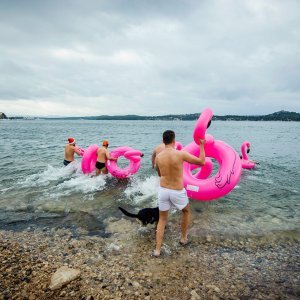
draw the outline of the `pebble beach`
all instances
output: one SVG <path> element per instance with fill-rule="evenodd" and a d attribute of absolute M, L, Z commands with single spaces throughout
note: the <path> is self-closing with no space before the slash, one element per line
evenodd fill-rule
<path fill-rule="evenodd" d="M 106 227 L 107 237 L 91 236 L 82 228 L 73 229 L 54 227 L 29 227 L 21 231 L 0 230 L 0 299 L 149 299 L 300 299 L 299 248 L 299 235 L 294 232 L 279 236 L 274 233 L 267 236 L 227 236 L 199 235 L 199 225 L 197 220 L 192 220 L 190 228 L 190 245 L 183 247 L 179 244 L 180 226 L 180 214 L 171 215 L 166 232 L 161 258 L 156 258 L 151 255 L 155 244 L 155 226 L 144 227 L 134 220 L 111 218 L 104 220 Z M 54 287 L 51 281 L 54 274 L 63 267 L 77 272 L 75 278 L 70 281 L 60 282 L 58 287 Z"/>

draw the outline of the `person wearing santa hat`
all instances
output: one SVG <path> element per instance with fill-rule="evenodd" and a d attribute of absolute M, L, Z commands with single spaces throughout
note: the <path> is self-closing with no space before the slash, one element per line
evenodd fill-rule
<path fill-rule="evenodd" d="M 74 161 L 74 153 L 77 153 L 79 156 L 78 151 L 78 150 L 76 146 L 75 147 L 76 143 L 75 138 L 71 137 L 69 139 L 68 137 L 68 142 L 65 146 L 65 158 L 63 162 L 64 165 L 66 166 L 72 162 Z"/>

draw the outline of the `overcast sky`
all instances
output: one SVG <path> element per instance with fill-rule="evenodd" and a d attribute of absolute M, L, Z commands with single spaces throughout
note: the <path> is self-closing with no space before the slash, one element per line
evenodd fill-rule
<path fill-rule="evenodd" d="M 265 114 L 283 109 L 300 112 L 300 0 L 294 0 L 223 0 L 191 1 L 109 0 L 105 1 L 95 0 L 41 0 L 2 0 L 0 4 L 0 110 L 9 115 L 29 115 L 84 116 L 108 114 L 128 114 L 155 115 L 199 112 L 209 105 L 216 114 Z"/>

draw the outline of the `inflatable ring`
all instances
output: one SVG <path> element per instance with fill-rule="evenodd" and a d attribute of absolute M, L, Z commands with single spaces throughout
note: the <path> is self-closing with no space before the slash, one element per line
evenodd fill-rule
<path fill-rule="evenodd" d="M 193 137 L 195 141 L 191 143 L 183 148 L 183 150 L 188 152 L 193 155 L 199 157 L 199 153 L 200 149 L 199 144 L 199 139 L 205 139 L 206 141 L 204 146 L 205 154 L 208 157 L 214 158 L 219 164 L 219 170 L 216 175 L 205 179 L 199 178 L 201 176 L 194 176 L 191 171 L 196 167 L 186 162 L 183 163 L 183 176 L 184 186 L 186 189 L 188 197 L 198 200 L 207 201 L 214 200 L 224 196 L 230 192 L 236 185 L 239 181 L 241 174 L 241 162 L 238 153 L 231 147 L 222 141 L 214 140 L 213 135 L 206 134 L 206 130 L 210 125 L 213 114 L 211 109 L 208 108 L 203 111 L 198 120 L 194 129 Z"/>
<path fill-rule="evenodd" d="M 175 144 L 175 149 L 180 151 L 181 150 L 183 149 L 183 146 L 180 142 L 176 141 Z"/>
<path fill-rule="evenodd" d="M 99 148 L 99 146 L 95 144 L 90 146 L 85 150 L 83 152 L 83 157 L 82 155 L 81 165 L 83 173 L 86 174 L 93 172 L 96 168 L 95 163 L 96 165 L 97 157 L 97 152 Z"/>
<path fill-rule="evenodd" d="M 195 165 L 191 164 L 190 169 L 192 171 L 196 169 L 201 168 L 198 172 L 196 172 L 193 176 L 198 179 L 204 179 L 208 178 L 211 174 L 213 169 L 213 164 L 210 158 L 208 157 L 205 158 L 205 163 L 203 166 L 197 165 Z"/>
<path fill-rule="evenodd" d="M 224 196 L 232 190 L 239 181 L 241 174 L 241 162 L 239 157 L 235 150 L 222 141 L 217 140 L 204 146 L 205 152 L 206 155 L 215 159 L 219 164 L 220 168 L 216 175 L 209 178 L 203 179 L 198 176 L 192 175 L 193 165 L 186 162 L 183 163 L 183 174 L 184 186 L 186 189 L 188 197 L 198 200 L 207 201 L 214 200 Z M 193 142 L 182 149 L 193 155 L 199 156 L 199 146 Z"/>
<path fill-rule="evenodd" d="M 127 178 L 131 175 L 135 174 L 139 169 L 141 164 L 141 158 L 143 155 L 141 151 L 132 149 L 132 148 L 125 146 L 114 149 L 114 150 L 111 151 L 111 157 L 114 158 L 118 158 L 121 156 L 123 156 L 130 161 L 129 166 L 123 169 L 118 166 L 116 161 L 112 160 L 108 160 L 106 163 L 106 167 L 107 167 L 109 173 L 113 176 L 119 178 Z"/>
<path fill-rule="evenodd" d="M 244 143 L 243 141 L 241 148 L 242 158 L 241 162 L 242 164 L 242 168 L 247 169 L 253 169 L 255 167 L 255 163 L 251 162 L 246 154 L 250 152 L 250 142 L 246 141 Z"/>

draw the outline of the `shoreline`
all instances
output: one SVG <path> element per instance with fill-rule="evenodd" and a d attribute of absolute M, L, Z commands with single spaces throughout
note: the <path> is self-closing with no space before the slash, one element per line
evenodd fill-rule
<path fill-rule="evenodd" d="M 151 256 L 155 243 L 155 230 L 154 226 L 142 227 L 134 220 L 111 218 L 104 220 L 106 230 L 111 234 L 106 237 L 90 236 L 83 228 L 78 228 L 74 231 L 66 228 L 38 228 L 19 231 L 0 230 L 0 257 L 2 262 L 0 272 L 0 299 L 152 299 L 235 299 L 239 298 L 256 299 L 298 299 L 300 295 L 299 255 L 300 256 L 299 238 L 293 235 L 280 236 L 275 233 L 264 237 L 196 235 L 199 230 L 197 222 L 192 222 L 190 230 L 191 245 L 185 247 L 179 246 L 180 224 L 180 216 L 172 216 L 167 226 L 161 258 L 155 258 Z M 50 279 L 54 272 L 63 265 L 80 270 L 80 277 L 59 289 L 53 291 L 49 289 Z"/>

